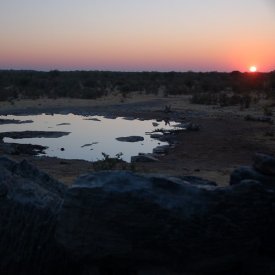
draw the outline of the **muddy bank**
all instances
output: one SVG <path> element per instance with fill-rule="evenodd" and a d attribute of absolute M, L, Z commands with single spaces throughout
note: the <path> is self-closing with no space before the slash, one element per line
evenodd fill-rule
<path fill-rule="evenodd" d="M 50 131 L 22 131 L 20 132 L 4 132 L 0 133 L 0 139 L 7 138 L 17 139 L 30 138 L 57 138 L 65 136 L 70 134 L 70 132 L 66 132 Z"/>
<path fill-rule="evenodd" d="M 228 184 L 229 177 L 234 168 L 250 162 L 254 152 L 275 153 L 275 132 L 274 125 L 255 121 L 246 121 L 245 117 L 249 114 L 255 116 L 261 116 L 263 111 L 263 105 L 253 105 L 248 109 L 242 111 L 237 107 L 230 107 L 220 108 L 214 106 L 196 105 L 191 105 L 188 96 L 184 97 L 179 96 L 165 98 L 161 97 L 131 97 L 121 104 L 117 98 L 112 98 L 104 100 L 85 100 L 85 101 L 62 99 L 49 101 L 45 100 L 16 103 L 12 106 L 7 104 L 1 108 L 1 113 L 15 114 L 52 113 L 72 113 L 90 116 L 100 114 L 112 118 L 119 116 L 144 119 L 154 119 L 167 121 L 172 120 L 186 123 L 191 122 L 200 126 L 199 131 L 185 131 L 171 138 L 176 148 L 170 148 L 168 154 L 158 157 L 157 163 L 135 163 L 134 169 L 139 172 L 149 173 L 161 171 L 171 175 L 185 175 L 202 177 L 218 182 L 223 185 Z M 92 164 L 86 161 L 62 160 L 44 157 L 38 158 L 22 154 L 12 157 L 18 160 L 27 159 L 51 175 L 70 184 L 79 174 L 94 170 Z M 171 112 L 165 112 L 165 105 L 171 105 Z"/>
<path fill-rule="evenodd" d="M 2 154 L 14 156 L 23 156 L 21 155 L 30 156 L 35 156 L 43 154 L 45 154 L 45 149 L 46 151 L 47 147 L 39 145 L 26 144 L 6 143 L 2 143 L 1 141 L 0 146 L 0 150 L 2 153 Z"/>
<path fill-rule="evenodd" d="M 0 119 L 0 125 L 11 124 L 22 124 L 33 123 L 33 121 L 31 120 L 24 120 L 26 121 L 11 119 Z"/>
<path fill-rule="evenodd" d="M 0 133 L 0 152 L 3 154 L 14 156 L 29 157 L 37 156 L 38 155 L 45 154 L 45 151 L 48 147 L 40 145 L 30 144 L 5 143 L 3 141 L 4 138 L 20 139 L 29 138 L 57 138 L 71 134 L 68 132 L 58 132 L 50 131 L 52 132 L 42 131 L 24 131 L 20 132 L 6 132 Z"/>

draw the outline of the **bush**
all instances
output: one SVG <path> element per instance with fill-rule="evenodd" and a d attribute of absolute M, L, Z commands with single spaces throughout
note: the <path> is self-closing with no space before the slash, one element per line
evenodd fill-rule
<path fill-rule="evenodd" d="M 9 92 L 16 91 L 24 98 L 33 98 L 49 96 L 54 97 L 89 98 L 96 98 L 104 95 L 109 91 L 120 91 L 125 98 L 129 93 L 143 91 L 147 94 L 157 94 L 161 92 L 165 93 L 167 96 L 171 95 L 194 94 L 192 102 L 199 104 L 221 104 L 222 106 L 235 105 L 238 98 L 234 98 L 223 95 L 220 91 L 233 91 L 239 96 L 243 96 L 253 91 L 265 92 L 271 97 L 275 98 L 275 73 L 258 73 L 253 75 L 239 72 L 225 73 L 214 72 L 204 73 L 200 73 L 188 72 L 184 73 L 172 72 L 165 73 L 153 72 L 114 72 L 92 71 L 78 71 L 64 72 L 55 70 L 48 72 L 26 71 L 16 71 L 0 70 L 0 89 L 1 93 L 0 98 L 4 100 L 14 95 L 4 93 L 7 89 Z M 248 100 L 244 105 L 249 106 Z"/>
<path fill-rule="evenodd" d="M 103 152 L 102 153 L 103 159 L 101 160 L 99 160 L 93 163 L 93 167 L 95 171 L 110 170 L 112 170 L 117 167 L 118 164 L 124 162 L 121 157 L 122 157 L 123 154 L 121 153 L 116 154 L 115 158 L 112 158 L 107 154 Z"/>

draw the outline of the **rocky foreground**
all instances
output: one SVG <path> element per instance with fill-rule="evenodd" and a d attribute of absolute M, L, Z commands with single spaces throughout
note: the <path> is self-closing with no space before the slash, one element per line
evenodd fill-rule
<path fill-rule="evenodd" d="M 104 274 L 164 275 L 169 274 L 275 274 L 275 158 L 257 153 L 253 167 L 242 167 L 235 170 L 231 177 L 231 185 L 227 187 L 218 187 L 213 183 L 194 177 L 173 177 L 135 174 L 125 171 L 101 172 L 80 176 L 70 188 L 55 180 L 25 161 L 18 163 L 4 157 L 0 158 L 0 274 Z"/>

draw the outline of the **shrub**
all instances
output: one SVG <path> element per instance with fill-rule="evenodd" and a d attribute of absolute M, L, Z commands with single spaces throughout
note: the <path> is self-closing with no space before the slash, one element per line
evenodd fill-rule
<path fill-rule="evenodd" d="M 101 160 L 99 160 L 93 163 L 93 167 L 95 171 L 110 170 L 112 170 L 117 167 L 118 164 L 124 162 L 121 157 L 122 157 L 123 154 L 121 153 L 115 154 L 117 155 L 113 158 L 112 158 L 107 154 L 103 152 L 102 153 L 103 159 Z"/>

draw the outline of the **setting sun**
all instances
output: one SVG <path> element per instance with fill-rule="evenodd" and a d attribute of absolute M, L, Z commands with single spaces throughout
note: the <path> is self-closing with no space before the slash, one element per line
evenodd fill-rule
<path fill-rule="evenodd" d="M 249 71 L 252 72 L 256 72 L 257 71 L 257 67 L 255 66 L 250 66 Z"/>

